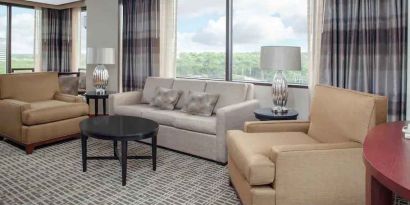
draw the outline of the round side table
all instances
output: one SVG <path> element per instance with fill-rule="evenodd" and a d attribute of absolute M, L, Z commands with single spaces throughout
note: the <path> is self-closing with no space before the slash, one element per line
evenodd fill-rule
<path fill-rule="evenodd" d="M 292 109 L 289 109 L 288 112 L 285 113 L 273 112 L 271 108 L 260 108 L 254 111 L 254 113 L 256 118 L 262 121 L 279 120 L 297 120 L 298 114 L 298 112 Z"/>
<path fill-rule="evenodd" d="M 86 98 L 87 104 L 90 104 L 90 99 L 94 99 L 94 102 L 95 116 L 98 116 L 98 100 L 101 99 L 102 99 L 103 103 L 103 115 L 106 115 L 106 101 L 109 97 L 110 94 L 114 94 L 116 92 L 107 91 L 103 94 L 98 93 L 95 91 L 89 91 L 84 94 L 85 98 Z"/>

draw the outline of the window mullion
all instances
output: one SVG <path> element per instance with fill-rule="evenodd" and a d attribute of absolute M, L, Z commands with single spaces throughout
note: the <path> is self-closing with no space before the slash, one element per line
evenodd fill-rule
<path fill-rule="evenodd" d="M 226 55 L 225 53 L 226 58 L 225 63 L 226 63 L 225 68 L 225 80 L 228 81 L 232 81 L 232 69 L 233 53 L 232 55 L 233 48 L 232 50 L 233 42 L 232 38 L 233 22 L 233 0 L 226 0 Z"/>

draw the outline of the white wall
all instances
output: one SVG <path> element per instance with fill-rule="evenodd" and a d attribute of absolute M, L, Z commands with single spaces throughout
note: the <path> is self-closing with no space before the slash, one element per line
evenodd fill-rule
<path fill-rule="evenodd" d="M 119 5 L 117 0 L 86 0 L 87 12 L 87 47 L 103 48 L 106 47 L 111 48 L 115 48 L 117 54 L 118 54 L 119 34 Z M 106 65 L 109 72 L 109 84 L 107 90 L 112 91 L 119 91 L 118 75 L 119 76 L 118 56 L 115 65 Z M 87 91 L 94 90 L 92 75 L 95 65 L 87 65 Z M 93 114 L 94 111 L 94 107 L 93 109 L 94 102 L 90 102 L 90 110 Z M 102 112 L 102 106 L 98 109 Z M 101 106 L 102 102 L 99 103 Z"/>
<path fill-rule="evenodd" d="M 310 101 L 309 89 L 297 88 L 289 88 L 289 93 L 287 107 L 290 108 L 295 109 L 298 113 L 299 111 L 299 119 L 306 120 L 307 120 L 309 115 Z M 273 105 L 272 98 L 272 88 L 269 86 L 256 86 L 255 89 L 255 96 L 260 102 L 262 107 L 270 107 Z"/>

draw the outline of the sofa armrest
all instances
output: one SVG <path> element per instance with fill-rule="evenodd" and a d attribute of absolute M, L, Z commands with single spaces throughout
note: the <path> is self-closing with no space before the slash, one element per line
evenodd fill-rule
<path fill-rule="evenodd" d="M 83 103 L 84 101 L 83 97 L 60 93 L 56 93 L 54 96 L 54 100 L 62 101 L 72 103 Z"/>
<path fill-rule="evenodd" d="M 1 134 L 14 139 L 18 141 L 21 141 L 22 119 L 22 112 L 27 109 L 30 109 L 30 104 L 25 102 L 9 99 L 5 99 L 7 100 L 0 100 L 0 123 L 0 134 Z"/>
<path fill-rule="evenodd" d="M 310 123 L 309 121 L 291 120 L 287 120 L 289 121 L 267 121 L 247 122 L 246 121 L 244 130 L 245 132 L 254 133 L 275 132 L 302 132 L 307 133 L 309 129 Z"/>
<path fill-rule="evenodd" d="M 124 105 L 130 105 L 139 104 L 141 103 L 142 95 L 142 91 L 134 91 L 132 92 L 125 92 L 121 93 L 113 94 L 109 96 L 109 113 L 110 115 L 114 115 L 115 113 L 115 109 L 117 106 Z"/>
<path fill-rule="evenodd" d="M 243 126 L 245 121 L 255 120 L 254 111 L 256 109 L 260 106 L 258 100 L 250 100 L 244 102 L 220 108 L 216 111 L 217 123 L 216 127 L 217 143 L 218 157 L 217 161 L 223 162 L 227 162 L 226 139 L 226 132 L 233 129 L 238 130 L 238 129 L 243 130 Z"/>
<path fill-rule="evenodd" d="M 306 204 L 364 204 L 365 194 L 365 169 L 362 160 L 362 149 L 360 144 L 356 143 L 342 143 L 338 144 L 308 145 L 275 147 L 271 149 L 275 154 L 276 175 L 274 185 L 276 193 L 276 202 L 282 204 L 293 204 L 297 205 Z"/>

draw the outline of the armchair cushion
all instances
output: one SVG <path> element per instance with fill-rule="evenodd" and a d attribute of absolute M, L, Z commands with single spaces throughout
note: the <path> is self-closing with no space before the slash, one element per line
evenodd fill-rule
<path fill-rule="evenodd" d="M 54 97 L 54 100 L 61 101 L 65 102 L 78 103 L 84 102 L 83 97 L 77 96 L 66 94 L 60 93 L 56 93 Z"/>
<path fill-rule="evenodd" d="M 88 114 L 88 105 L 84 103 L 70 103 L 61 101 L 53 100 L 46 101 L 36 102 L 30 104 L 31 108 L 27 109 L 22 112 L 22 120 L 23 124 L 28 126 L 41 124 L 53 122 L 68 119 L 84 116 Z"/>
<path fill-rule="evenodd" d="M 240 172 L 249 183 L 251 185 L 264 185 L 273 183 L 275 176 L 275 164 L 269 159 L 271 155 L 271 150 L 273 146 L 280 145 L 314 144 L 318 143 L 318 142 L 304 133 L 300 132 L 293 132 L 249 133 L 237 130 L 228 131 L 227 140 L 229 157 L 235 162 Z"/>

